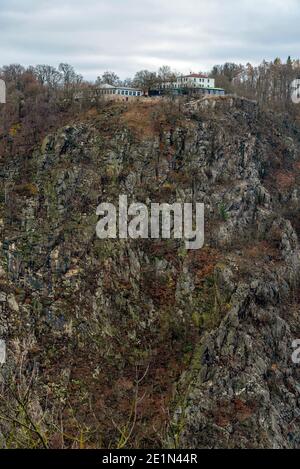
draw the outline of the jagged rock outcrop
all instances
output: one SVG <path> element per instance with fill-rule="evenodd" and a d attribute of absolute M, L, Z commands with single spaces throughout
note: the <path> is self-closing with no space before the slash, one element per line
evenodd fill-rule
<path fill-rule="evenodd" d="M 292 363 L 292 342 L 299 337 L 299 232 L 300 130 L 287 117 L 264 114 L 253 101 L 231 98 L 207 99 L 187 105 L 167 102 L 109 105 L 100 113 L 91 114 L 47 137 L 34 153 L 2 162 L 1 222 L 2 244 L 0 279 L 0 337 L 7 341 L 8 360 L 2 371 L 3 398 L 0 405 L 1 444 L 16 446 L 68 447 L 81 444 L 87 447 L 157 447 L 164 445 L 192 448 L 271 447 L 299 447 L 299 367 Z M 184 242 L 177 240 L 99 240 L 96 236 L 96 208 L 101 201 L 117 203 L 120 194 L 127 194 L 131 201 L 170 203 L 179 200 L 186 202 L 204 202 L 206 209 L 205 247 L 198 251 L 185 251 Z M 23 425 L 16 426 L 13 411 L 21 402 Z M 27 421 L 35 425 L 30 432 L 23 430 Z M 64 431 L 60 432 L 58 422 L 63 422 Z"/>

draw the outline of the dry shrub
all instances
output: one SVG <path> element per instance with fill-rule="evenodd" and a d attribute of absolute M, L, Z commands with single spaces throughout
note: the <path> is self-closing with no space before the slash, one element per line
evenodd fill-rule
<path fill-rule="evenodd" d="M 155 134 L 155 122 L 153 119 L 153 113 L 159 102 L 151 101 L 142 101 L 140 102 L 136 102 L 128 103 L 126 111 L 122 114 L 121 121 L 133 132 L 135 136 L 142 139 L 146 137 L 153 137 Z"/>
<path fill-rule="evenodd" d="M 266 241 L 261 241 L 246 247 L 244 250 L 244 257 L 248 260 L 257 259 L 261 259 L 265 257 L 266 256 L 268 256 L 272 258 L 277 258 L 279 255 L 279 251 L 269 242 L 265 240 Z M 274 237 L 275 236 L 277 240 L 280 233 L 274 233 Z"/>
<path fill-rule="evenodd" d="M 160 308 L 164 306 L 169 307 L 175 305 L 176 281 L 176 275 L 172 275 L 171 273 L 159 272 L 150 268 L 143 272 L 143 291 L 152 299 L 155 306 Z"/>
<path fill-rule="evenodd" d="M 190 251 L 188 255 L 189 257 L 189 268 L 191 272 L 195 275 L 195 285 L 201 285 L 204 280 L 212 275 L 219 258 L 218 252 L 214 249 L 205 247 L 203 249 L 195 251 Z"/>
<path fill-rule="evenodd" d="M 35 184 L 31 183 L 25 183 L 27 184 L 23 184 L 16 186 L 15 185 L 14 192 L 17 194 L 22 197 L 27 197 L 29 198 L 37 195 L 38 193 L 38 188 Z"/>
<path fill-rule="evenodd" d="M 288 189 L 295 184 L 295 176 L 294 174 L 287 171 L 278 171 L 275 175 L 276 187 L 277 185 L 278 189 L 283 191 Z"/>

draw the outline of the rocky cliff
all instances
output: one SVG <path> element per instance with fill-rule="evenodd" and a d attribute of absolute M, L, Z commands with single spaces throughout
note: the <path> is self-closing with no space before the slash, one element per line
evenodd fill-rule
<path fill-rule="evenodd" d="M 7 343 L 7 363 L 1 368 L 0 439 L 2 447 L 98 447 L 273 448 L 300 448 L 299 419 L 300 366 L 292 363 L 292 342 L 300 337 L 299 292 L 300 253 L 298 244 L 300 197 L 300 128 L 287 116 L 262 112 L 253 101 L 227 97 L 190 102 L 141 102 L 137 104 L 109 104 L 100 112 L 82 113 L 67 126 L 47 137 L 33 153 L 20 152 L 1 162 L 0 224 L 2 241 L 0 264 L 0 337 Z M 175 240 L 101 240 L 96 237 L 97 207 L 100 202 L 117 202 L 120 194 L 126 194 L 131 201 L 169 203 L 176 201 L 205 203 L 205 248 L 187 252 L 183 241 Z"/>

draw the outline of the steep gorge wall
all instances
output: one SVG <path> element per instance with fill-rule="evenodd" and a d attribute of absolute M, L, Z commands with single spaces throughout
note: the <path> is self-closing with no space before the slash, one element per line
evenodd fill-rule
<path fill-rule="evenodd" d="M 300 132 L 287 117 L 263 114 L 252 102 L 231 98 L 199 101 L 187 106 L 182 103 L 172 104 L 109 105 L 101 114 L 92 114 L 47 137 L 34 154 L 2 161 L 1 216 L 2 245 L 0 276 L 0 335 L 8 344 L 8 362 L 3 368 L 0 428 L 2 446 L 65 447 L 82 445 L 86 447 L 157 447 L 166 445 L 183 447 L 299 447 L 299 368 L 291 362 L 292 342 L 299 337 L 299 258 L 298 230 L 300 163 Z M 131 202 L 204 202 L 206 209 L 206 246 L 200 251 L 186 251 L 183 242 L 172 240 L 99 240 L 96 236 L 96 208 L 101 201 L 117 203 L 120 194 L 127 194 Z M 29 420 L 32 431 L 24 430 Z M 22 413 L 13 414 L 21 404 Z M 61 420 L 65 430 L 59 431 Z"/>

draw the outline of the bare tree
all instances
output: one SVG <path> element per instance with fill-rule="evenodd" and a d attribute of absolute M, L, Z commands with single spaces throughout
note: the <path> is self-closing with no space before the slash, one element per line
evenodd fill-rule
<path fill-rule="evenodd" d="M 97 77 L 97 79 L 95 83 L 96 85 L 107 84 L 114 86 L 116 86 L 120 84 L 120 80 L 118 76 L 115 72 L 111 71 L 105 71 L 101 77 Z"/>
<path fill-rule="evenodd" d="M 34 73 L 41 85 L 46 85 L 50 87 L 51 88 L 56 88 L 59 84 L 62 78 L 62 77 L 60 73 L 55 67 L 48 65 L 44 65 L 40 64 L 33 68 Z"/>
<path fill-rule="evenodd" d="M 134 86 L 141 88 L 144 92 L 148 92 L 151 87 L 157 84 L 158 80 L 158 78 L 156 72 L 152 72 L 147 70 L 142 70 L 138 72 L 135 75 L 133 82 Z"/>

